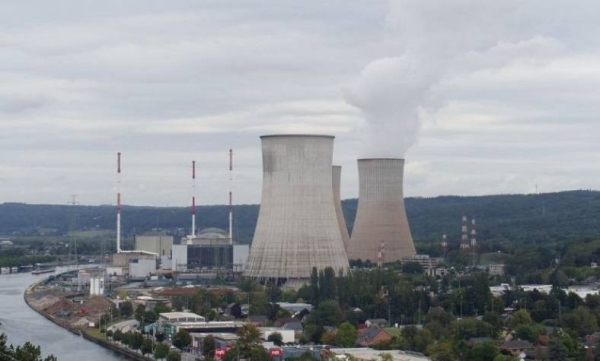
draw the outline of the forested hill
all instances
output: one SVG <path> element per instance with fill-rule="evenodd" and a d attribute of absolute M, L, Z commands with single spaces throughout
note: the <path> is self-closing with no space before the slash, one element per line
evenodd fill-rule
<path fill-rule="evenodd" d="M 600 191 L 569 191 L 536 195 L 497 195 L 473 197 L 447 196 L 431 198 L 406 198 L 406 207 L 413 235 L 416 241 L 438 243 L 443 233 L 447 233 L 450 242 L 456 242 L 460 235 L 461 219 L 463 215 L 476 218 L 479 242 L 552 243 L 585 238 L 600 238 Z M 15 203 L 0 204 L 0 235 L 37 234 L 63 234 L 69 230 L 74 221 L 76 229 L 115 229 L 115 206 L 32 205 Z M 122 213 L 122 225 L 125 236 L 139 234 L 154 228 L 160 228 L 174 232 L 178 229 L 182 236 L 191 223 L 189 208 L 124 206 Z M 240 205 L 234 207 L 235 233 L 237 238 L 246 242 L 251 240 L 258 213 L 258 205 Z M 205 206 L 198 208 L 197 223 L 199 228 L 213 227 L 228 228 L 227 206 Z M 357 203 L 356 199 L 343 200 L 343 206 L 349 228 L 352 229 Z"/>

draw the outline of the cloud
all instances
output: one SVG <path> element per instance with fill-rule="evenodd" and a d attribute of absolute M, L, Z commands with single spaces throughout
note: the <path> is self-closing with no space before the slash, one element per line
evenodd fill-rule
<path fill-rule="evenodd" d="M 590 0 L 572 4 L 564 1 L 495 2 L 464 0 L 442 3 L 431 1 L 371 1 L 368 6 L 356 1 L 305 2 L 293 5 L 258 1 L 123 1 L 93 2 L 28 0 L 0 5 L 0 180 L 0 201 L 67 203 L 70 194 L 78 194 L 82 204 L 114 203 L 114 158 L 117 151 L 124 152 L 124 195 L 126 204 L 184 205 L 189 202 L 188 162 L 198 160 L 202 183 L 201 203 L 227 203 L 227 149 L 234 148 L 236 160 L 235 202 L 247 203 L 260 201 L 261 164 L 259 135 L 267 133 L 328 133 L 336 135 L 334 162 L 343 166 L 343 197 L 357 197 L 356 158 L 366 153 L 407 154 L 406 195 L 467 194 L 529 191 L 532 183 L 539 183 L 541 189 L 598 188 L 599 173 L 589 166 L 600 147 L 593 139 L 597 131 L 599 58 L 596 17 L 600 6 Z"/>

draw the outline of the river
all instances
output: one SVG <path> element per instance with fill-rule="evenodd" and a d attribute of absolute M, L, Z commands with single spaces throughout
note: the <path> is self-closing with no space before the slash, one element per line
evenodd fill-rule
<path fill-rule="evenodd" d="M 57 357 L 59 361 L 121 361 L 127 359 L 122 356 L 75 335 L 54 324 L 31 309 L 24 301 L 23 294 L 27 287 L 37 281 L 52 274 L 34 275 L 27 273 L 18 273 L 14 274 L 0 274 L 0 333 L 5 333 L 8 337 L 8 343 L 19 344 L 29 341 L 40 346 L 44 355 L 52 354 Z M 58 267 L 57 272 L 65 272 L 67 267 Z"/>

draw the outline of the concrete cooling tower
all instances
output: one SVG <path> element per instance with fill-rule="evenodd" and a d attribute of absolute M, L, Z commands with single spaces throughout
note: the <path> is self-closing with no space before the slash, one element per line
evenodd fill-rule
<path fill-rule="evenodd" d="M 341 198 L 341 176 L 342 166 L 333 166 L 332 170 L 333 174 L 333 184 L 334 202 L 336 213 L 337 218 L 340 229 L 340 231 L 345 249 L 347 249 L 350 239 L 342 207 Z"/>
<path fill-rule="evenodd" d="M 416 253 L 408 222 L 404 205 L 403 188 L 403 181 L 404 159 L 377 158 L 375 159 L 358 159 L 359 183 L 359 197 L 356 216 L 349 245 L 347 249 L 349 259 L 356 259 L 369 260 L 374 263 L 379 261 L 379 254 L 380 250 L 384 262 L 391 262 L 414 256 Z"/>
<path fill-rule="evenodd" d="M 261 137 L 263 157 L 263 178 L 262 199 L 257 223 L 245 275 L 262 280 L 271 279 L 285 279 L 291 284 L 309 279 L 313 266 L 320 270 L 331 266 L 336 272 L 342 270 L 346 271 L 349 267 L 335 210 L 332 177 L 333 137 L 320 135 L 270 135 Z"/>

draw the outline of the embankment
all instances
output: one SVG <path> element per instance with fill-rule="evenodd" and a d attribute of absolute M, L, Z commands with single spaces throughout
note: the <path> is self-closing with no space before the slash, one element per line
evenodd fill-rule
<path fill-rule="evenodd" d="M 44 279 L 34 283 L 27 288 L 23 295 L 25 303 L 33 310 L 53 323 L 65 329 L 70 332 L 98 345 L 111 350 L 132 360 L 141 361 L 152 361 L 153 359 L 143 356 L 131 350 L 119 346 L 118 344 L 94 337 L 85 331 L 85 329 L 79 329 L 71 325 L 66 321 L 58 319 L 45 311 L 37 308 L 32 305 L 28 296 L 30 296 L 40 284 L 44 283 L 48 279 Z"/>

